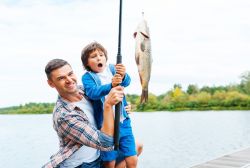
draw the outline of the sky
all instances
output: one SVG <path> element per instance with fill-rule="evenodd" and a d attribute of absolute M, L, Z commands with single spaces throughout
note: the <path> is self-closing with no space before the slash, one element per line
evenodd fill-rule
<path fill-rule="evenodd" d="M 132 34 L 142 19 L 142 11 L 149 26 L 153 59 L 151 77 L 149 85 L 149 92 L 158 95 L 163 94 L 172 89 L 174 84 L 180 84 L 185 90 L 189 84 L 195 84 L 199 87 L 235 84 L 240 83 L 241 74 L 250 70 L 250 0 L 244 0 L 129 0 L 123 0 L 122 16 L 122 32 L 121 53 L 123 57 L 123 62 L 132 80 L 130 86 L 125 89 L 125 93 L 136 94 L 141 94 L 141 87 L 135 59 L 135 41 Z M 31 102 L 55 102 L 58 93 L 48 86 L 44 68 L 48 61 L 55 58 L 61 58 L 67 60 L 72 66 L 78 77 L 78 83 L 81 84 L 81 75 L 84 73 L 80 58 L 81 49 L 90 42 L 96 41 L 102 44 L 108 50 L 108 63 L 116 63 L 118 40 L 118 26 L 119 0 L 43 0 L 0 0 L 0 75 L 1 79 L 0 86 L 0 107 L 14 106 Z"/>

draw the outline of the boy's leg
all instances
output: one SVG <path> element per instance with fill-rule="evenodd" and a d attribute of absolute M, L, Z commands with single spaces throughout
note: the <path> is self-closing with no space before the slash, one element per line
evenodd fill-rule
<path fill-rule="evenodd" d="M 126 164 L 125 160 L 124 160 L 120 162 L 115 165 L 115 168 L 126 168 Z"/>
<path fill-rule="evenodd" d="M 117 155 L 117 151 L 113 151 L 115 150 L 111 151 L 101 151 L 101 158 L 103 162 L 103 166 L 106 168 L 115 168 L 115 162 Z"/>
<path fill-rule="evenodd" d="M 109 161 L 103 162 L 104 168 L 115 168 L 115 160 L 111 161 Z"/>
<path fill-rule="evenodd" d="M 131 120 L 128 118 L 124 120 L 122 124 L 120 124 L 120 151 L 124 154 L 126 165 L 127 168 L 135 168 L 137 165 L 137 155 L 135 142 L 134 137 L 132 131 L 131 124 Z"/>
<path fill-rule="evenodd" d="M 138 141 L 134 142 L 136 143 L 136 148 L 137 156 L 138 156 L 142 153 L 143 149 L 143 144 L 140 142 Z"/>
<path fill-rule="evenodd" d="M 126 167 L 126 163 L 125 158 L 123 154 L 119 153 L 118 156 L 118 158 L 116 160 L 115 168 L 124 168 Z M 143 144 L 137 141 L 135 142 L 136 144 L 136 148 L 137 156 L 138 156 L 142 153 L 143 149 Z"/>
<path fill-rule="evenodd" d="M 137 166 L 137 162 L 138 158 L 137 155 L 133 155 L 135 156 L 130 156 L 125 158 L 126 166 L 126 168 L 136 168 Z"/>

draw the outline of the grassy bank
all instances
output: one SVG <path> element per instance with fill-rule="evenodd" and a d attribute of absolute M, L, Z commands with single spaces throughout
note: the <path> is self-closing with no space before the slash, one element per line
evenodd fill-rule
<path fill-rule="evenodd" d="M 220 111 L 227 110 L 250 110 L 250 106 L 239 106 L 241 105 L 233 106 L 226 106 L 228 107 L 222 106 L 202 106 L 190 107 L 178 104 L 170 104 L 160 105 L 158 101 L 157 104 L 155 104 L 151 102 L 151 103 L 146 104 L 142 105 L 138 104 L 132 104 L 132 111 L 148 112 L 161 111 L 170 111 L 174 112 L 179 111 L 199 111 L 216 110 Z M 48 114 L 52 113 L 54 107 L 54 103 L 27 103 L 29 104 L 4 108 L 0 108 L 0 114 Z"/>
<path fill-rule="evenodd" d="M 4 108 L 0 108 L 0 114 L 47 114 L 52 113 L 53 107 L 54 107 L 54 103 L 28 103 L 24 105 L 23 105 L 8 107 Z"/>

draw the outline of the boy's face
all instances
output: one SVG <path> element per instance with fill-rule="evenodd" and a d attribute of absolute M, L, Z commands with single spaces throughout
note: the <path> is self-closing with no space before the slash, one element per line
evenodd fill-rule
<path fill-rule="evenodd" d="M 88 65 L 92 72 L 98 73 L 103 72 L 106 66 L 106 60 L 107 62 L 105 54 L 100 50 L 97 49 L 90 53 L 90 54 L 88 58 L 88 62 L 87 67 Z"/>

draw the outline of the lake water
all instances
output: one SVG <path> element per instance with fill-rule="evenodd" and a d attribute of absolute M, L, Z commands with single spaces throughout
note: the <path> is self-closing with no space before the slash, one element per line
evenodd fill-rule
<path fill-rule="evenodd" d="M 250 147 L 250 111 L 208 111 L 206 112 L 163 112 L 141 113 L 133 113 L 131 116 L 135 137 L 144 144 L 144 150 L 139 159 L 138 168 L 187 168 L 192 166 L 244 148 Z M 52 127 L 52 115 L 0 115 L 0 168 L 38 168 L 48 161 L 50 156 L 58 150 L 58 142 L 56 134 Z"/>

